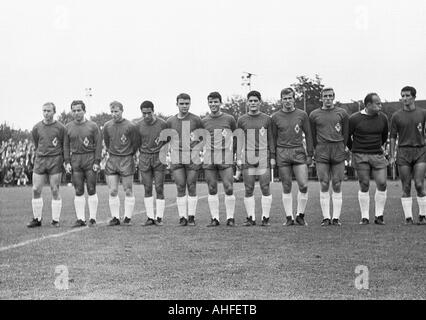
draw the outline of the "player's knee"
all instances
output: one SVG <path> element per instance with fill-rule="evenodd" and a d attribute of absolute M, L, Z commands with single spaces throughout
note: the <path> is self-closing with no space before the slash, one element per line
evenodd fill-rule
<path fill-rule="evenodd" d="M 269 184 L 264 184 L 266 185 L 261 185 L 260 188 L 263 196 L 269 196 L 270 194 L 270 188 Z"/>
<path fill-rule="evenodd" d="M 282 185 L 284 194 L 285 193 L 290 193 L 292 188 L 292 183 L 290 182 L 283 182 Z"/>
<path fill-rule="evenodd" d="M 191 183 L 187 185 L 188 189 L 188 192 L 189 196 L 193 197 L 196 196 L 196 183 Z"/>
<path fill-rule="evenodd" d="M 177 195 L 178 197 L 182 197 L 186 195 L 186 185 L 177 185 Z"/>
<path fill-rule="evenodd" d="M 109 191 L 111 197 L 115 197 L 118 196 L 118 189 L 111 189 L 110 192 Z"/>
<path fill-rule="evenodd" d="M 162 197 L 163 200 L 164 196 L 164 189 L 162 185 L 160 186 L 161 185 L 155 187 L 156 193 L 157 198 Z"/>
<path fill-rule="evenodd" d="M 59 198 L 59 189 L 57 188 L 53 188 L 51 189 L 52 193 L 52 197 L 54 200 L 58 200 Z"/>
<path fill-rule="evenodd" d="M 210 196 L 211 195 L 216 195 L 217 193 L 217 186 L 213 186 L 209 185 L 208 188 Z"/>
<path fill-rule="evenodd" d="M 133 193 L 132 188 L 129 188 L 125 189 L 125 196 L 128 197 L 132 197 L 133 195 Z"/>
<path fill-rule="evenodd" d="M 252 186 L 246 186 L 245 189 L 245 197 L 252 197 L 254 193 L 254 187 Z"/>
<path fill-rule="evenodd" d="M 225 194 L 228 195 L 232 195 L 233 193 L 233 185 L 229 183 L 224 183 L 223 185 Z"/>
<path fill-rule="evenodd" d="M 89 196 L 91 196 L 95 194 L 96 194 L 96 185 L 88 185 L 87 188 L 87 192 Z"/>
<path fill-rule="evenodd" d="M 424 185 L 423 181 L 419 181 L 417 179 L 414 183 L 416 191 L 419 196 L 423 196 L 424 194 Z"/>
<path fill-rule="evenodd" d="M 300 185 L 299 187 L 299 191 L 302 193 L 307 193 L 308 189 L 308 186 L 306 185 Z"/>
<path fill-rule="evenodd" d="M 75 195 L 79 197 L 84 195 L 84 188 L 75 188 Z"/>
<path fill-rule="evenodd" d="M 360 191 L 364 193 L 368 191 L 369 191 L 369 182 L 367 181 L 361 181 L 359 182 L 360 190 Z"/>
<path fill-rule="evenodd" d="M 340 192 L 341 190 L 341 181 L 339 180 L 333 180 L 332 183 L 332 187 L 334 192 Z"/>
<path fill-rule="evenodd" d="M 382 181 L 384 182 L 377 182 L 377 189 L 382 192 L 385 191 L 386 191 L 387 187 L 387 185 L 386 181 Z"/>
<path fill-rule="evenodd" d="M 32 190 L 33 195 L 33 199 L 34 198 L 36 199 L 41 197 L 42 190 L 38 188 L 34 188 L 34 186 Z"/>

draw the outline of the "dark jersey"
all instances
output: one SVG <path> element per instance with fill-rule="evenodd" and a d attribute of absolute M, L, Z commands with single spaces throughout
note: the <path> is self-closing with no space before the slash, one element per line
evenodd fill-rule
<path fill-rule="evenodd" d="M 388 120 L 385 114 L 380 112 L 376 115 L 368 115 L 362 112 L 356 112 L 349 117 L 349 129 L 348 148 L 354 153 L 377 154 L 382 154 L 383 152 L 382 146 L 387 141 L 388 133 Z"/>
<path fill-rule="evenodd" d="M 179 151 L 182 151 L 182 141 L 183 143 L 182 134 L 183 130 L 189 127 L 189 132 L 190 146 L 190 150 L 199 143 L 198 139 L 195 139 L 193 132 L 198 129 L 203 128 L 203 125 L 200 117 L 188 112 L 184 118 L 180 118 L 176 115 L 172 116 L 167 119 L 167 128 L 173 129 L 177 131 L 179 138 Z"/>
<path fill-rule="evenodd" d="M 81 123 L 74 121 L 69 122 L 66 126 L 66 132 L 64 142 L 64 159 L 66 163 L 70 163 L 70 154 L 78 154 L 95 153 L 95 161 L 98 165 L 101 161 L 102 143 L 102 137 L 99 128 L 95 122 L 88 120 Z"/>
<path fill-rule="evenodd" d="M 411 111 L 407 111 L 402 109 L 394 113 L 391 119 L 391 128 L 390 137 L 394 139 L 398 138 L 398 147 L 404 147 L 408 146 L 411 147 L 419 147 L 425 145 L 424 136 L 425 127 L 426 111 L 420 108 L 416 108 Z"/>
<path fill-rule="evenodd" d="M 272 158 L 275 158 L 274 137 L 272 133 L 271 118 L 267 115 L 261 112 L 255 115 L 246 114 L 240 117 L 237 122 L 237 127 L 242 129 L 245 133 L 244 146 L 244 150 L 256 151 L 267 150 L 270 154 Z M 264 136 L 266 137 L 265 144 L 259 144 L 259 140 L 261 141 L 264 139 L 259 139 Z M 253 133 L 248 133 L 249 129 L 253 130 Z"/>
<path fill-rule="evenodd" d="M 104 126 L 103 131 L 104 140 L 107 150 L 110 154 L 120 156 L 124 156 L 133 155 L 137 151 L 139 144 L 138 132 L 135 124 L 130 121 L 126 119 L 122 119 L 120 122 L 116 122 L 113 120 L 108 121 Z"/>
<path fill-rule="evenodd" d="M 33 127 L 32 131 L 32 135 L 35 146 L 35 154 L 40 157 L 62 155 L 63 153 L 63 148 L 65 132 L 65 127 L 61 122 L 55 121 L 50 124 L 45 124 L 42 120 Z"/>
<path fill-rule="evenodd" d="M 139 149 L 141 153 L 148 153 L 150 154 L 159 153 L 161 149 L 165 142 L 160 140 L 160 134 L 162 130 L 167 128 L 167 124 L 166 121 L 160 118 L 156 117 L 155 121 L 150 124 L 147 123 L 142 119 L 135 121 L 136 126 L 138 130 L 139 136 L 139 143 L 140 141 Z"/>
<path fill-rule="evenodd" d="M 347 144 L 349 125 L 348 114 L 343 108 L 335 107 L 331 109 L 322 109 L 322 108 L 312 111 L 309 117 L 310 121 L 313 140 L 314 146 L 318 144 L 323 144 L 337 142 L 344 142 L 345 146 Z"/>
<path fill-rule="evenodd" d="M 303 135 L 304 133 L 306 144 L 306 149 L 308 156 L 313 156 L 313 146 L 312 135 L 309 120 L 307 113 L 299 109 L 295 109 L 293 112 L 287 112 L 280 110 L 274 113 L 271 118 L 272 122 L 272 128 L 276 146 L 283 148 L 290 148 L 303 147 Z"/>
<path fill-rule="evenodd" d="M 236 122 L 233 116 L 222 112 L 220 116 L 214 116 L 210 114 L 203 118 L 202 121 L 204 127 L 210 134 L 210 141 L 206 141 L 206 146 L 210 146 L 211 151 L 216 150 L 224 150 L 228 149 L 232 150 L 233 140 L 229 138 L 232 137 L 233 132 L 236 128 Z"/>

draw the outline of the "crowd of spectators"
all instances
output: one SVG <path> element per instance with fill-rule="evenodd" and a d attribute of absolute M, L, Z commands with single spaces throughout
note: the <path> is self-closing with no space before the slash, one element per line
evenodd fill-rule
<path fill-rule="evenodd" d="M 0 175 L 0 185 L 7 187 L 16 185 L 18 186 L 30 184 L 32 183 L 32 174 L 35 155 L 35 147 L 33 143 L 27 139 L 19 141 L 14 141 L 10 139 L 5 141 L 1 141 L 0 150 L 0 162 L 1 166 Z"/>

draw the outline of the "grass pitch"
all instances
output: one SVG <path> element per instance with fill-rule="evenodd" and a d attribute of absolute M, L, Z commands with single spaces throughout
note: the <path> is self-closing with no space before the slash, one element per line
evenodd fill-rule
<path fill-rule="evenodd" d="M 195 227 L 179 227 L 175 203 L 176 191 L 174 184 L 165 185 L 166 205 L 164 226 L 141 227 L 146 218 L 143 203 L 143 186 L 135 185 L 136 204 L 132 227 L 107 227 L 106 222 L 109 218 L 107 186 L 98 186 L 98 227 L 71 229 L 75 216 L 73 205 L 73 187 L 62 186 L 60 191 L 63 201 L 60 229 L 51 227 L 50 197 L 48 188 L 44 189 L 43 227 L 27 230 L 26 225 L 32 217 L 31 206 L 31 188 L 1 188 L 0 237 L 0 299 L 272 299 L 426 299 L 426 281 L 425 226 L 405 226 L 400 200 L 400 182 L 388 181 L 388 199 L 385 209 L 385 226 L 373 225 L 359 226 L 360 214 L 357 196 L 358 184 L 352 181 L 343 183 L 342 226 L 320 227 L 322 217 L 319 202 L 319 184 L 313 180 L 309 185 L 309 199 L 306 212 L 307 227 L 281 225 L 285 221 L 281 199 L 281 183 L 272 183 L 271 227 L 260 227 L 260 191 L 256 186 L 256 217 L 258 225 L 251 227 L 242 227 L 246 215 L 243 202 L 244 188 L 240 182 L 234 185 L 237 200 L 235 214 L 236 226 L 232 228 L 225 226 L 225 214 L 222 189 L 220 189 L 220 227 L 206 228 L 210 218 L 207 200 L 207 188 L 204 182 L 198 184 L 199 199 Z M 356 289 L 357 266 L 365 266 L 362 275 L 368 277 L 367 289 Z M 68 271 L 68 290 L 58 290 L 58 277 L 67 276 L 59 266 L 65 266 Z M 374 212 L 374 182 L 370 191 L 370 211 Z M 417 221 L 417 204 L 414 198 L 414 216 Z M 297 187 L 293 183 L 294 207 Z M 124 195 L 120 192 L 122 211 Z M 375 219 L 371 214 L 370 223 Z"/>

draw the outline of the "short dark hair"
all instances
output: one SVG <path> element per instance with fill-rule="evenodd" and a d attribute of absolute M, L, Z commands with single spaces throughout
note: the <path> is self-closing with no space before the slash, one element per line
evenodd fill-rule
<path fill-rule="evenodd" d="M 153 112 L 154 110 L 154 104 L 150 101 L 146 100 L 148 101 L 141 102 L 143 103 L 140 106 L 141 111 L 144 108 L 150 108 Z"/>
<path fill-rule="evenodd" d="M 187 100 L 191 100 L 190 95 L 186 93 L 182 93 L 178 95 L 176 99 L 176 101 L 177 103 L 179 99 Z"/>
<path fill-rule="evenodd" d="M 52 102 L 46 102 L 48 103 L 44 103 L 43 106 L 52 106 L 53 108 L 54 113 L 56 113 L 56 107 L 54 103 Z"/>
<path fill-rule="evenodd" d="M 335 96 L 335 92 L 333 88 L 331 87 L 326 87 L 322 89 L 321 92 L 321 98 L 323 94 L 323 93 L 327 91 L 333 91 L 333 95 Z"/>
<path fill-rule="evenodd" d="M 72 100 L 71 107 L 72 110 L 72 107 L 76 105 L 80 105 L 82 106 L 82 110 L 85 111 L 86 111 L 86 107 L 83 101 L 81 100 L 74 100 L 73 102 Z"/>
<path fill-rule="evenodd" d="M 257 97 L 260 101 L 261 99 L 262 101 L 260 92 L 253 90 L 254 91 L 250 91 L 247 95 L 247 99 L 248 99 L 253 96 L 253 97 Z"/>
<path fill-rule="evenodd" d="M 280 94 L 280 98 L 284 97 L 282 96 L 284 95 L 293 94 L 293 98 L 295 98 L 295 92 L 292 88 L 288 87 L 289 88 L 285 88 L 281 90 Z"/>
<path fill-rule="evenodd" d="M 122 103 L 121 103 L 117 101 L 114 101 L 110 103 L 110 107 L 117 107 L 122 111 L 123 111 L 123 107 Z"/>
<path fill-rule="evenodd" d="M 405 91 L 409 91 L 412 97 L 416 98 L 416 93 L 417 93 L 415 88 L 411 86 L 406 86 L 401 89 L 401 93 Z"/>
<path fill-rule="evenodd" d="M 212 92 L 207 96 L 207 100 L 212 99 L 219 99 L 220 102 L 222 102 L 222 98 L 219 92 Z"/>
<path fill-rule="evenodd" d="M 367 94 L 365 98 L 364 99 L 364 107 L 367 107 L 368 102 L 369 103 L 373 103 L 373 98 L 374 96 L 378 96 L 378 94 L 373 92 L 374 93 L 371 93 Z"/>

